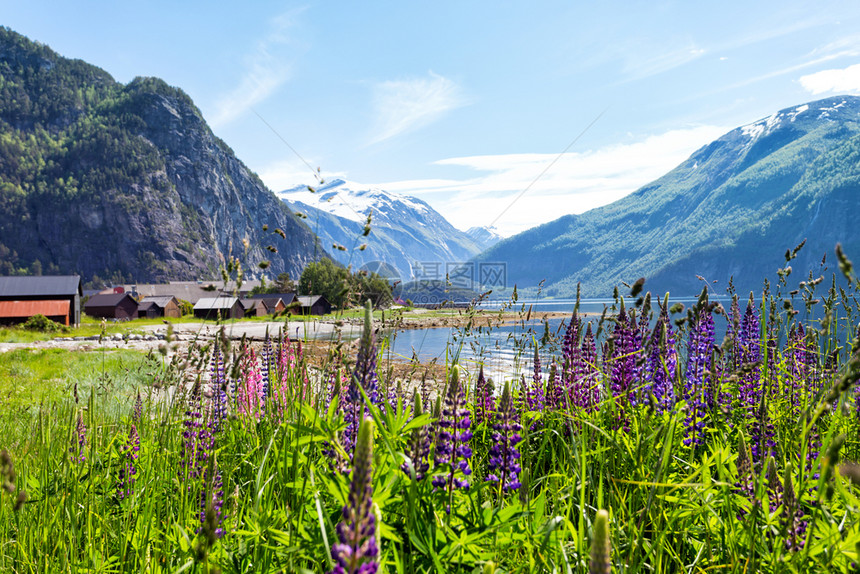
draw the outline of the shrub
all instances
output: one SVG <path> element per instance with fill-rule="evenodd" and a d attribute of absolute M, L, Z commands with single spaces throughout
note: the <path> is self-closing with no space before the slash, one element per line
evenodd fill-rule
<path fill-rule="evenodd" d="M 66 330 L 65 326 L 53 321 L 45 316 L 40 314 L 36 314 L 28 319 L 22 326 L 24 329 L 46 333 L 52 333 Z"/>

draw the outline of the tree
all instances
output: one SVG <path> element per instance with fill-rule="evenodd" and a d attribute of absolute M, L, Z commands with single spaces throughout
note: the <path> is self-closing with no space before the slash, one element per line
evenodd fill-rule
<path fill-rule="evenodd" d="M 267 285 L 262 282 L 260 286 L 254 288 L 251 292 L 252 295 L 260 294 L 281 293 L 295 293 L 297 290 L 296 282 L 291 279 L 289 273 L 280 273 L 275 281 Z"/>
<path fill-rule="evenodd" d="M 370 299 L 376 307 L 388 307 L 393 301 L 391 289 L 386 280 L 377 274 L 364 271 L 352 273 L 347 269 L 338 265 L 329 259 L 325 258 L 317 262 L 309 263 L 305 268 L 300 278 L 298 288 L 300 295 L 323 295 L 334 307 L 343 309 L 353 305 L 360 305 L 363 301 Z"/>

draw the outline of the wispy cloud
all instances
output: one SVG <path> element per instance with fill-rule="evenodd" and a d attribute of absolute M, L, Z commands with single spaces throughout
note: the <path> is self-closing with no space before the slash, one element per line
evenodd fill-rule
<path fill-rule="evenodd" d="M 656 53 L 647 50 L 638 52 L 634 50 L 629 52 L 626 56 L 627 60 L 624 70 L 628 80 L 635 80 L 642 79 L 660 74 L 687 64 L 698 59 L 707 53 L 706 50 L 692 43 L 680 47 Z"/>
<path fill-rule="evenodd" d="M 292 65 L 291 61 L 286 58 L 283 46 L 294 44 L 291 33 L 295 26 L 299 11 L 291 10 L 272 19 L 269 23 L 269 30 L 265 37 L 258 41 L 251 52 L 245 58 L 245 72 L 234 89 L 221 96 L 215 103 L 215 113 L 209 124 L 216 128 L 228 124 L 271 95 L 290 78 Z"/>
<path fill-rule="evenodd" d="M 860 64 L 855 64 L 845 68 L 839 69 L 830 69 L 821 71 L 803 76 L 799 80 L 800 84 L 813 95 L 817 95 L 830 92 L 860 94 Z"/>
<path fill-rule="evenodd" d="M 565 214 L 580 213 L 617 200 L 665 174 L 687 158 L 694 151 L 728 130 L 715 126 L 701 126 L 694 128 L 675 130 L 630 143 L 610 146 L 586 152 L 565 154 L 511 209 L 504 211 L 519 193 L 557 156 L 553 154 L 506 154 L 450 158 L 435 162 L 441 166 L 467 167 L 483 174 L 468 179 L 444 179 L 404 181 L 379 184 L 385 189 L 427 198 L 429 202 L 457 227 L 463 229 L 476 225 L 495 225 L 502 234 L 509 235 L 555 219 Z M 503 211 L 505 215 L 496 221 Z"/>
<path fill-rule="evenodd" d="M 278 192 L 301 185 L 318 185 L 318 182 L 309 174 L 309 170 L 300 165 L 296 160 L 279 160 L 259 168 L 258 175 L 272 191 Z M 327 181 L 336 178 L 343 178 L 347 176 L 344 172 L 325 172 L 325 179 Z M 317 165 L 315 161 L 311 159 L 312 165 Z"/>
<path fill-rule="evenodd" d="M 374 86 L 373 103 L 376 118 L 373 133 L 368 145 L 385 141 L 401 134 L 421 128 L 435 122 L 450 111 L 468 103 L 459 86 L 451 80 L 431 71 L 425 77 L 402 80 L 385 81 Z"/>

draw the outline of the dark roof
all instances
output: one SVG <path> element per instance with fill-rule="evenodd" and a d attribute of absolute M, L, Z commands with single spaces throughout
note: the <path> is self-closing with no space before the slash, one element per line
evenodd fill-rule
<path fill-rule="evenodd" d="M 11 296 L 72 296 L 76 294 L 82 294 L 80 276 L 74 275 L 72 276 L 0 276 L 0 296 L 6 297 Z"/>
<path fill-rule="evenodd" d="M 116 307 L 123 299 L 128 298 L 134 300 L 129 293 L 111 293 L 109 294 L 98 294 L 91 297 L 85 304 L 85 308 L 102 307 Z"/>
<path fill-rule="evenodd" d="M 217 297 L 201 298 L 194 306 L 194 310 L 231 309 L 235 305 L 238 299 L 234 297 Z"/>
<path fill-rule="evenodd" d="M 296 293 L 269 293 L 267 294 L 257 294 L 249 296 L 249 298 L 254 299 L 261 299 L 278 298 L 282 299 L 285 305 L 288 305 L 293 302 L 296 298 Z"/>
<path fill-rule="evenodd" d="M 154 301 L 148 299 L 140 302 L 139 301 L 138 308 L 139 311 L 145 311 L 154 306 L 159 308 L 163 308 Z"/>
<path fill-rule="evenodd" d="M 240 303 L 244 310 L 247 310 L 257 305 L 258 299 L 245 298 L 240 299 Z"/>
<path fill-rule="evenodd" d="M 327 303 L 327 300 L 321 295 L 310 295 L 308 296 L 298 296 L 297 299 L 302 307 L 310 307 L 317 303 L 317 302 L 321 300 Z"/>
<path fill-rule="evenodd" d="M 148 296 L 143 299 L 140 303 L 141 307 L 145 303 L 158 305 L 156 306 L 163 308 L 168 305 L 172 301 L 176 301 L 177 305 L 178 302 L 174 296 L 170 295 L 171 296 Z"/>

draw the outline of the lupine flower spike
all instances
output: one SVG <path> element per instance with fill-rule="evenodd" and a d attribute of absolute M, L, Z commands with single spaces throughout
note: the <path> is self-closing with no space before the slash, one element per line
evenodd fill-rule
<path fill-rule="evenodd" d="M 539 355 L 539 349 L 537 343 L 535 343 L 534 351 L 532 384 L 529 386 L 526 398 L 529 411 L 542 411 L 545 403 L 545 395 L 542 380 L 542 373 Z"/>
<path fill-rule="evenodd" d="M 69 450 L 71 455 L 71 461 L 78 463 L 84 463 L 86 460 L 85 450 L 87 445 L 86 428 L 81 412 L 78 415 L 73 443 Z"/>
<path fill-rule="evenodd" d="M 511 395 L 510 383 L 508 381 L 505 386 L 496 416 L 496 422 L 493 426 L 495 430 L 493 434 L 493 445 L 489 452 L 488 469 L 491 473 L 487 476 L 486 481 L 499 483 L 501 489 L 506 492 L 518 489 L 521 485 L 518 479 L 521 468 L 518 462 L 520 454 L 516 446 L 522 439 L 520 432 L 522 428 L 517 419 Z"/>
<path fill-rule="evenodd" d="M 373 510 L 372 489 L 372 470 L 374 423 L 368 418 L 361 422 L 356 443 L 348 502 L 342 512 L 342 520 L 337 526 L 338 542 L 332 546 L 331 555 L 336 563 L 331 574 L 374 574 L 378 569 L 375 518 Z"/>
<path fill-rule="evenodd" d="M 490 382 L 485 378 L 483 365 L 480 366 L 475 388 L 475 424 L 478 425 L 489 419 L 492 413 L 495 409 L 495 399 L 493 396 L 493 390 Z"/>
<path fill-rule="evenodd" d="M 408 453 L 411 459 L 417 481 L 423 479 L 429 468 L 428 456 L 430 449 L 430 434 L 426 424 L 412 430 L 408 444 Z M 414 395 L 413 417 L 420 417 L 423 413 L 421 396 L 417 391 Z M 402 469 L 409 476 L 409 468 L 407 464 L 403 462 Z"/>
<path fill-rule="evenodd" d="M 589 562 L 589 574 L 611 574 L 611 543 L 609 533 L 609 517 L 608 512 L 604 509 L 599 509 L 593 527 L 593 537 Z"/>
<path fill-rule="evenodd" d="M 361 393 L 361 388 L 372 404 L 379 404 L 378 381 L 376 370 L 376 356 L 377 350 L 372 325 L 372 306 L 369 300 L 365 308 L 364 332 L 361 339 L 356 363 L 342 407 L 347 425 L 342 437 L 342 444 L 347 453 L 352 454 L 360 423 L 364 419 L 368 412 Z"/>
<path fill-rule="evenodd" d="M 121 500 L 131 496 L 134 492 L 134 487 L 136 471 L 135 461 L 138 459 L 139 443 L 139 438 L 136 426 L 132 424 L 130 430 L 129 435 L 125 443 L 120 447 L 121 459 L 121 467 L 118 474 L 116 488 L 116 495 Z"/>
<path fill-rule="evenodd" d="M 140 423 L 142 416 L 142 409 L 143 405 L 142 403 L 142 399 L 139 389 L 136 394 L 136 399 L 134 404 L 134 408 L 132 416 L 132 421 L 136 424 Z"/>
<path fill-rule="evenodd" d="M 213 476 L 211 481 L 205 476 L 203 488 L 200 494 L 200 511 L 199 516 L 201 524 L 197 532 L 202 533 L 207 537 L 210 546 L 225 533 L 222 527 L 223 518 L 222 511 L 224 496 L 222 476 L 217 466 L 217 462 L 213 459 L 211 466 L 206 469 L 204 474 Z"/>
<path fill-rule="evenodd" d="M 459 366 L 454 365 L 440 417 L 436 439 L 435 464 L 437 468 L 443 465 L 451 465 L 447 475 L 437 475 L 433 477 L 432 485 L 437 488 L 443 488 L 450 494 L 454 488 L 469 488 L 469 483 L 467 479 L 459 478 L 454 475 L 458 469 L 467 477 L 471 474 L 469 463 L 472 453 L 469 443 L 471 436 L 469 411 L 466 407 L 466 398 L 459 379 L 460 375 Z"/>

